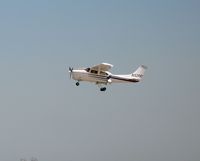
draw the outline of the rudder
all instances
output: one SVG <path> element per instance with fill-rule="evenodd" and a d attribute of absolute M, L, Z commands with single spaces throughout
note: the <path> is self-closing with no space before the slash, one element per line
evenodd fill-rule
<path fill-rule="evenodd" d="M 134 77 L 140 79 L 144 76 L 144 73 L 147 68 L 148 67 L 144 65 L 140 65 L 142 66 L 139 66 L 137 70 L 133 73 L 132 72 L 132 77 Z"/>

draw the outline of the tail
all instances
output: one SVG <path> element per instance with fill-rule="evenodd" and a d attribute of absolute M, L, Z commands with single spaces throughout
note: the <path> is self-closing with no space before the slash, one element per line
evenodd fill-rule
<path fill-rule="evenodd" d="M 140 66 L 139 66 L 137 70 L 133 73 L 132 72 L 131 76 L 139 80 L 140 81 L 144 75 L 144 73 L 147 68 L 146 66 L 142 65 Z"/>

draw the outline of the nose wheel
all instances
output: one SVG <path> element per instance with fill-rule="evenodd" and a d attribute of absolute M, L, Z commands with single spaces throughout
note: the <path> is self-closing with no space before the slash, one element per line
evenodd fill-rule
<path fill-rule="evenodd" d="M 76 82 L 76 86 L 79 86 L 81 84 L 78 82 Z"/>

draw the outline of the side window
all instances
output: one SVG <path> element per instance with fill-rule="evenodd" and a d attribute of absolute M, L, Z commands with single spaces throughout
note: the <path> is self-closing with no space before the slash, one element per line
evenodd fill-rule
<path fill-rule="evenodd" d="M 105 72 L 102 72 L 101 70 L 100 74 L 103 75 L 109 75 Z"/>
<path fill-rule="evenodd" d="M 97 74 L 97 71 L 93 70 L 91 70 L 91 73 Z"/>

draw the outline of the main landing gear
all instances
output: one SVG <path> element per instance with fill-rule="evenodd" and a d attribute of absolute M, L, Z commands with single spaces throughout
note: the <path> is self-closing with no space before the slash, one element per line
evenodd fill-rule
<path fill-rule="evenodd" d="M 106 91 L 106 87 L 102 86 L 104 85 L 97 82 L 96 84 L 97 84 L 100 89 L 100 91 L 104 91 L 105 92 Z"/>
<path fill-rule="evenodd" d="M 106 91 L 106 87 L 102 87 L 101 89 L 100 87 L 100 91 Z"/>
<path fill-rule="evenodd" d="M 100 87 L 100 91 L 105 92 L 106 91 L 106 87 L 102 87 L 101 89 Z"/>

